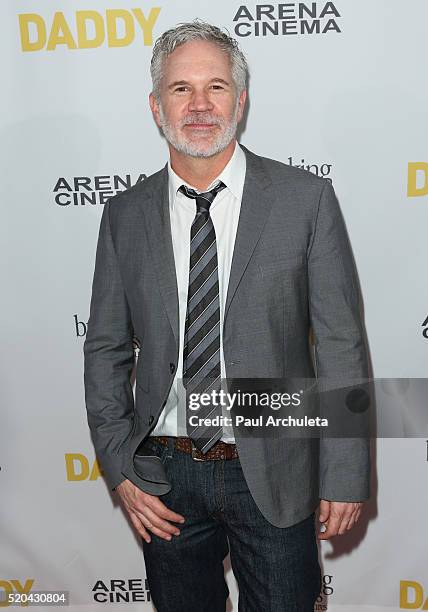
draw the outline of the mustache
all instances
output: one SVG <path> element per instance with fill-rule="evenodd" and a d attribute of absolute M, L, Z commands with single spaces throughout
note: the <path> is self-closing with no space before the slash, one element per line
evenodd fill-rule
<path fill-rule="evenodd" d="M 180 127 L 187 125 L 196 123 L 201 124 L 206 124 L 223 125 L 224 121 L 222 118 L 217 117 L 213 115 L 209 115 L 205 114 L 206 115 L 189 115 L 183 118 L 180 122 Z"/>

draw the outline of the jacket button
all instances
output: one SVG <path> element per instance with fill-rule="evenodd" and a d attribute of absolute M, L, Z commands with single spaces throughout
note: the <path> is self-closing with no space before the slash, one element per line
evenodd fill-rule
<path fill-rule="evenodd" d="M 170 363 L 169 365 L 171 374 L 173 374 L 175 371 L 175 365 L 174 363 Z"/>
<path fill-rule="evenodd" d="M 154 420 L 154 416 L 152 415 L 150 415 L 149 418 L 149 425 L 151 425 L 152 424 Z"/>

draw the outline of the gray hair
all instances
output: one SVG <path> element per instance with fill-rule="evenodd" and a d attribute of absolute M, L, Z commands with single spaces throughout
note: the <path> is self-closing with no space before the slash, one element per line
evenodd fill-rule
<path fill-rule="evenodd" d="M 193 22 L 181 23 L 165 32 L 156 40 L 153 51 L 150 68 L 153 86 L 153 93 L 158 103 L 160 98 L 160 86 L 163 75 L 163 65 L 165 58 L 169 56 L 177 47 L 194 40 L 204 40 L 215 43 L 220 49 L 228 54 L 230 61 L 232 74 L 238 97 L 243 90 L 247 88 L 248 74 L 248 65 L 245 57 L 240 49 L 237 41 L 226 33 L 216 26 L 209 24 L 196 18 Z"/>

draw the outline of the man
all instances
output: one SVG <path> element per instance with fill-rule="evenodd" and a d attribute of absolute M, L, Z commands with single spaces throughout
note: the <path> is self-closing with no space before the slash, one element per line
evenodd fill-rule
<path fill-rule="evenodd" d="M 170 159 L 164 168 L 139 184 L 113 198 L 105 205 L 100 227 L 88 329 L 84 350 L 87 413 L 97 453 L 111 489 L 115 489 L 143 541 L 146 568 L 153 601 L 158 611 L 223 611 L 228 594 L 222 563 L 229 550 L 238 587 L 240 611 L 311 611 L 321 586 L 313 513 L 319 505 L 319 521 L 327 526 L 320 539 L 346 533 L 359 519 L 362 502 L 369 496 L 368 440 L 265 437 L 239 437 L 230 426 L 190 425 L 179 399 L 184 389 L 218 389 L 219 378 L 312 378 L 314 374 L 308 341 L 309 329 L 314 328 L 317 375 L 346 384 L 368 376 L 352 257 L 339 207 L 330 183 L 307 172 L 256 155 L 236 142 L 236 129 L 245 109 L 248 65 L 236 42 L 216 27 L 196 20 L 165 32 L 155 44 L 151 66 L 153 89 L 149 99 L 153 116 L 168 142 Z M 130 377 L 134 365 L 133 336 L 141 343 L 136 370 L 135 407 Z"/>

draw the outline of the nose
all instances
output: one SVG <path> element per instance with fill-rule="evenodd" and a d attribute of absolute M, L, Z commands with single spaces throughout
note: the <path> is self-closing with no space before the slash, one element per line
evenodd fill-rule
<path fill-rule="evenodd" d="M 195 89 L 192 94 L 191 98 L 189 102 L 189 110 L 194 112 L 199 111 L 199 112 L 204 111 L 209 111 L 213 109 L 213 105 L 211 101 L 207 92 L 204 89 L 198 90 Z"/>

